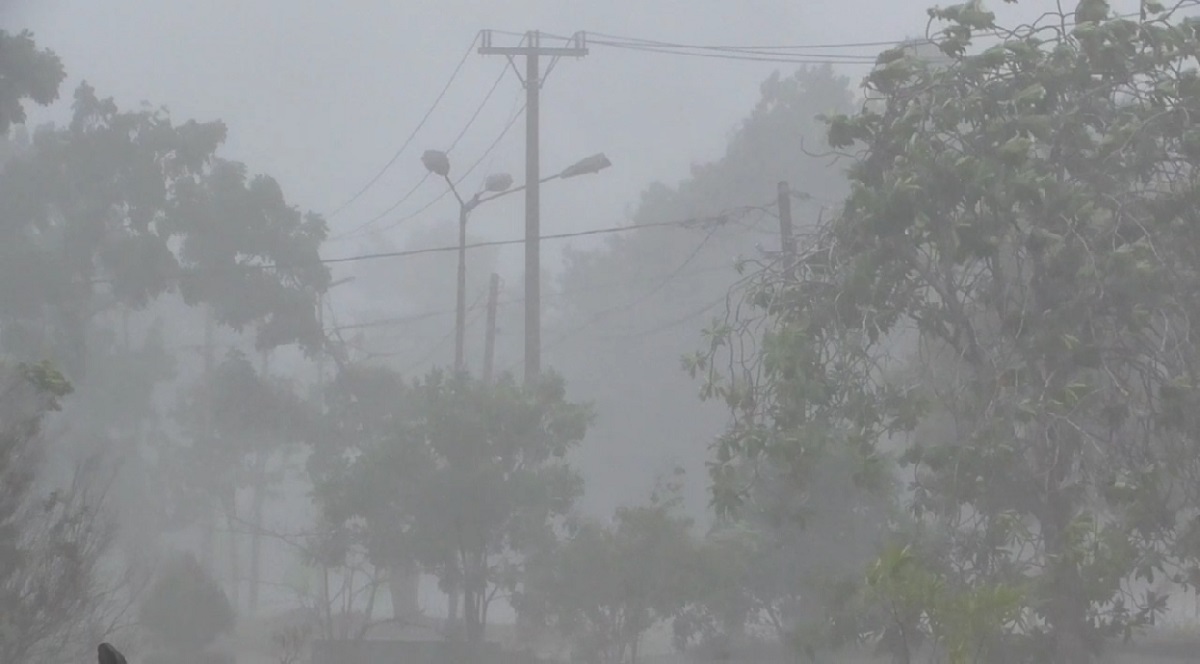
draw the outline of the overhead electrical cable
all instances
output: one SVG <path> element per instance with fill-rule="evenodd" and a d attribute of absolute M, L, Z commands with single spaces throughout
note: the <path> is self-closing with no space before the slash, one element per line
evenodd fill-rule
<path fill-rule="evenodd" d="M 542 235 L 539 239 L 543 241 L 575 238 L 629 232 L 652 228 L 694 228 L 710 224 L 723 224 L 729 220 L 726 215 L 716 215 L 711 217 L 693 218 L 668 222 L 656 222 L 625 226 L 618 226 L 581 231 Z M 322 264 L 345 263 L 459 251 L 458 245 L 443 246 L 362 254 L 339 257 L 317 259 Z M 252 270 L 270 270 L 290 267 L 286 264 L 272 263 L 241 263 L 230 266 L 224 266 L 215 271 L 225 272 L 231 269 Z M 504 240 L 481 241 L 465 245 L 466 249 L 524 244 L 527 238 L 516 238 Z M 90 285 L 111 284 L 112 280 L 108 278 L 96 278 L 89 281 Z M 188 272 L 203 272 L 208 270 L 196 269 Z"/>
<path fill-rule="evenodd" d="M 407 325 L 437 317 L 455 314 L 455 308 L 446 308 L 407 315 L 375 319 L 339 325 L 337 329 L 347 330 Z M 583 293 L 589 293 L 621 286 L 629 286 L 646 283 L 657 283 L 662 277 L 652 277 L 650 278 L 624 279 L 608 281 L 593 284 L 587 287 L 566 289 L 542 295 L 543 300 L 554 300 L 573 297 Z M 679 277 L 689 277 L 723 271 L 735 271 L 732 264 L 723 263 L 718 265 L 699 268 L 675 275 Z M 524 304 L 525 297 L 514 297 L 497 301 L 498 308 Z"/>
<path fill-rule="evenodd" d="M 426 171 L 420 180 L 394 203 L 386 209 L 351 230 L 333 237 L 330 241 L 337 241 L 360 233 L 369 226 L 373 225 L 391 213 L 410 199 L 431 176 L 430 172 Z M 445 152 L 449 154 L 456 148 L 462 139 L 478 118 L 483 110 L 491 99 L 503 80 L 506 70 L 502 69 L 485 96 Z M 507 133 L 507 128 L 503 131 Z"/>
<path fill-rule="evenodd" d="M 904 42 L 895 40 L 885 41 L 875 41 L 844 43 L 826 43 L 795 45 L 705 45 L 674 43 L 588 31 L 589 42 L 593 36 L 604 39 L 658 46 L 706 50 L 729 51 L 799 51 L 821 49 L 861 48 L 895 46 Z"/>
<path fill-rule="evenodd" d="M 396 163 L 438 107 L 469 57 L 474 51 L 480 35 L 477 34 L 456 66 L 444 86 L 420 121 L 390 159 L 373 178 L 349 199 L 327 216 L 332 217 L 340 213 L 355 202 L 382 178 L 385 173 Z"/>
<path fill-rule="evenodd" d="M 821 64 L 834 65 L 857 64 L 870 65 L 876 63 L 876 56 L 858 55 L 832 55 L 816 56 L 767 54 L 763 55 L 750 53 L 726 52 L 696 51 L 670 47 L 664 47 L 603 40 L 590 40 L 588 44 L 642 52 L 741 61 L 795 64 Z"/>
<path fill-rule="evenodd" d="M 525 109 L 523 104 L 510 119 L 501 132 L 478 159 L 454 182 L 456 187 L 462 183 L 496 148 L 523 114 Z M 418 216 L 446 197 L 451 192 L 448 188 L 439 195 L 418 209 L 410 213 L 393 220 L 390 224 L 380 230 L 387 231 Z"/>
<path fill-rule="evenodd" d="M 725 217 L 712 217 L 701 219 L 693 219 L 671 222 L 646 223 L 630 226 L 621 226 L 545 235 L 540 236 L 540 240 L 556 240 L 634 231 L 649 228 L 674 227 L 692 228 L 705 221 L 716 222 L 725 222 Z M 364 254 L 342 257 L 320 259 L 322 263 L 330 264 L 378 259 L 403 257 L 417 255 L 457 251 L 458 245 L 445 246 Z M 525 238 L 504 240 L 482 241 L 465 245 L 467 249 L 483 247 L 522 244 L 526 242 Z M 275 266 L 263 264 L 244 267 L 270 268 Z"/>
<path fill-rule="evenodd" d="M 566 332 L 550 343 L 544 346 L 544 350 L 555 348 L 584 330 L 588 329 L 602 320 L 614 314 L 628 311 L 648 300 L 677 278 L 700 253 L 714 235 L 718 227 L 713 225 L 697 245 L 679 265 L 659 280 L 655 287 L 624 304 L 604 309 L 591 316 L 582 324 Z"/>
<path fill-rule="evenodd" d="M 704 44 L 684 43 L 625 36 L 587 31 L 587 44 L 661 54 L 753 61 L 798 64 L 875 64 L 878 53 L 846 54 L 813 53 L 817 50 L 891 48 L 936 43 L 931 39 L 924 37 L 879 41 L 840 42 L 782 45 L 756 45 Z M 977 31 L 977 37 L 1004 38 L 1007 32 L 997 29 Z M 1114 19 L 1127 19 L 1139 17 L 1140 11 L 1112 15 Z M 1060 29 L 1073 27 L 1077 24 L 1070 19 L 1066 23 L 1057 22 L 1051 27 Z M 554 38 L 566 38 L 560 35 L 542 33 Z"/>
<path fill-rule="evenodd" d="M 454 336 L 455 330 L 452 328 L 449 332 L 440 339 L 422 355 L 421 359 L 404 368 L 401 373 L 406 374 L 410 373 L 430 361 L 437 352 Z M 474 314 L 467 322 L 468 327 L 478 321 L 479 317 L 484 312 L 475 310 L 484 297 L 485 293 L 480 293 L 468 307 L 468 311 L 474 312 Z"/>

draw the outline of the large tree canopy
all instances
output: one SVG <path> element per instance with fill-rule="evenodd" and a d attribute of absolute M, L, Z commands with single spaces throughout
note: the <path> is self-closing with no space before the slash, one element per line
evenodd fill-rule
<path fill-rule="evenodd" d="M 590 408 L 566 401 L 563 381 L 549 374 L 534 385 L 522 388 L 508 374 L 492 385 L 466 375 L 450 376 L 437 369 L 409 385 L 387 370 L 347 366 L 330 396 L 324 427 L 315 431 L 317 447 L 309 465 L 322 507 L 335 524 L 358 518 L 374 563 L 387 566 L 414 561 L 439 578 L 449 593 L 462 595 L 467 640 L 482 640 L 490 604 L 498 593 L 520 584 L 523 556 L 553 542 L 555 521 L 567 514 L 582 491 L 582 482 L 564 457 L 583 437 L 590 419 Z"/>
<path fill-rule="evenodd" d="M 16 35 L 0 30 L 0 136 L 6 135 L 13 124 L 24 124 L 26 117 L 23 101 L 27 99 L 39 105 L 47 105 L 58 99 L 59 87 L 65 76 L 63 64 L 52 51 L 38 48 L 30 32 L 22 32 Z"/>
<path fill-rule="evenodd" d="M 713 472 L 718 498 L 733 507 L 745 496 L 744 469 L 756 463 L 795 470 L 794 489 L 803 490 L 811 456 L 832 446 L 859 458 L 861 480 L 876 477 L 894 448 L 911 484 L 904 498 L 918 529 L 907 534 L 940 590 L 887 580 L 910 560 L 897 553 L 873 577 L 877 590 L 893 602 L 901 590 L 919 605 L 911 630 L 927 630 L 957 657 L 976 647 L 1008 661 L 1085 662 L 1102 639 L 1148 623 L 1164 603 L 1146 584 L 1165 572 L 1177 583 L 1197 582 L 1199 363 L 1192 323 L 1200 313 L 1197 226 L 1200 76 L 1192 63 L 1200 45 L 1198 24 L 1179 15 L 1197 3 L 1187 0 L 1169 10 L 1147 1 L 1142 19 L 1111 17 L 1104 2 L 1084 0 L 1075 16 L 1051 14 L 1039 23 L 1003 31 L 977 1 L 930 12 L 944 26 L 935 40 L 949 61 L 934 67 L 902 48 L 883 53 L 866 84 L 872 99 L 856 114 L 831 117 L 828 141 L 837 149 L 852 150 L 851 192 L 842 209 L 794 258 L 783 257 L 759 274 L 746 295 L 767 323 L 754 360 L 719 375 L 713 361 L 731 341 L 732 327 L 712 329 L 714 349 L 698 362 L 715 380 L 710 389 L 733 405 L 737 423 L 721 442 Z M 1000 589 L 1016 592 L 1020 610 L 981 630 L 953 599 Z M 996 628 L 1027 644 L 1033 655 L 998 650 Z M 989 42 L 967 53 L 974 38 Z"/>
<path fill-rule="evenodd" d="M 567 539 L 555 547 L 539 551 L 529 562 L 530 572 L 515 605 L 523 621 L 536 626 L 552 626 L 573 644 L 572 660 L 592 664 L 638 664 L 640 644 L 650 629 L 677 616 L 700 585 L 697 545 L 691 531 L 692 521 L 678 513 L 680 503 L 676 487 L 664 485 L 665 492 L 656 491 L 647 505 L 617 509 L 609 523 L 585 518 L 569 524 Z"/>
<path fill-rule="evenodd" d="M 65 356 L 64 369 L 73 374 L 80 370 L 87 321 L 116 304 L 138 310 L 165 292 L 179 291 L 189 304 L 208 303 L 220 321 L 236 329 L 255 323 L 260 344 L 267 348 L 295 342 L 314 350 L 323 338 L 316 322 L 315 298 L 328 284 L 328 272 L 316 252 L 327 231 L 321 218 L 302 214 L 285 203 L 278 185 L 268 177 L 248 178 L 245 167 L 214 156 L 226 133 L 221 122 L 174 124 L 164 112 L 123 112 L 84 83 L 75 92 L 72 121 L 67 127 L 38 130 L 31 143 L 7 162 L 0 183 L 0 236 L 3 240 L 4 292 L 0 307 L 8 352 L 37 355 L 53 351 Z"/>

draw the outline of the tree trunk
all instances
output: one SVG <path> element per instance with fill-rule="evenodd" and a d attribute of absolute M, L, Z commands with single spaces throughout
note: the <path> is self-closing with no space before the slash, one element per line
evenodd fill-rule
<path fill-rule="evenodd" d="M 266 496 L 266 478 L 267 454 L 261 450 L 255 453 L 254 468 L 254 478 L 252 504 L 254 531 L 251 535 L 251 555 L 249 575 L 249 603 L 248 608 L 250 615 L 257 615 L 260 591 L 261 555 L 264 504 Z"/>
<path fill-rule="evenodd" d="M 1044 557 L 1048 562 L 1050 600 L 1047 617 L 1054 646 L 1054 661 L 1058 664 L 1090 664 L 1094 661 L 1088 647 L 1087 598 L 1078 566 L 1072 555 L 1068 531 L 1075 512 L 1068 496 L 1063 495 L 1061 487 L 1072 471 L 1078 453 L 1077 446 L 1061 432 L 1050 428 L 1046 436 L 1047 448 L 1041 460 L 1046 479 L 1044 502 L 1038 519 L 1044 542 Z"/>
<path fill-rule="evenodd" d="M 205 449 L 212 449 L 214 435 L 213 426 L 214 422 L 213 375 L 215 359 L 215 325 L 211 309 L 206 307 L 203 350 L 203 363 L 201 419 L 201 443 Z M 216 530 L 219 520 L 216 502 L 210 504 L 210 513 L 206 519 L 203 550 L 204 566 L 213 577 L 217 579 Z M 207 485 L 204 489 L 211 490 Z"/>
<path fill-rule="evenodd" d="M 329 565 L 322 561 L 322 604 L 321 608 L 322 620 L 322 624 L 325 638 L 331 640 L 335 638 L 333 622 L 333 611 L 329 575 Z"/>
<path fill-rule="evenodd" d="M 236 535 L 236 494 L 226 498 L 227 550 L 229 570 L 230 588 L 230 594 L 229 599 L 236 613 L 241 611 L 240 600 L 240 582 L 241 572 L 240 568 L 239 541 Z"/>
<path fill-rule="evenodd" d="M 390 566 L 389 573 L 389 588 L 393 610 L 393 619 L 400 624 L 408 624 L 420 616 L 419 593 L 420 572 L 416 565 L 410 562 Z"/>
<path fill-rule="evenodd" d="M 483 642 L 486 626 L 483 619 L 483 608 L 486 597 L 487 582 L 486 553 L 477 553 L 468 557 L 469 566 L 465 571 L 463 578 L 463 602 L 465 634 L 466 640 L 475 645 Z"/>
<path fill-rule="evenodd" d="M 452 585 L 447 588 L 447 594 L 448 606 L 446 624 L 445 630 L 448 637 L 453 639 L 456 634 L 459 612 L 459 606 L 460 588 L 455 585 Z"/>
<path fill-rule="evenodd" d="M 463 595 L 463 610 L 464 636 L 467 642 L 474 644 L 480 642 L 482 634 L 480 622 L 480 598 L 477 586 L 473 581 L 469 580 L 464 584 Z"/>

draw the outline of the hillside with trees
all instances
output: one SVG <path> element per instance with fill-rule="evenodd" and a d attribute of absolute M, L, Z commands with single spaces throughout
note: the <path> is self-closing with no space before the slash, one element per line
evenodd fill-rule
<path fill-rule="evenodd" d="M 689 472 L 685 492 L 688 513 L 701 520 L 707 511 L 704 465 L 709 443 L 727 420 L 723 410 L 697 401 L 697 387 L 685 374 L 679 360 L 701 340 L 696 331 L 723 314 L 729 290 L 740 278 L 735 268 L 739 258 L 756 260 L 779 249 L 778 182 L 788 181 L 796 195 L 792 205 L 798 232 L 837 200 L 846 187 L 839 168 L 827 157 L 820 114 L 850 111 L 853 97 L 848 82 L 828 67 L 811 67 L 787 75 L 776 73 L 761 84 L 761 97 L 743 123 L 732 133 L 724 157 L 712 163 L 694 166 L 691 177 L 674 187 L 655 183 L 645 191 L 630 220 L 636 229 L 607 240 L 603 249 L 571 251 L 548 306 L 545 350 L 549 362 L 570 379 L 574 395 L 595 403 L 600 414 L 581 451 L 580 464 L 605 491 L 590 497 L 587 504 L 601 514 L 610 512 L 624 496 L 644 495 L 656 476 L 681 465 Z M 655 224 L 694 219 L 692 228 L 659 227 Z"/>

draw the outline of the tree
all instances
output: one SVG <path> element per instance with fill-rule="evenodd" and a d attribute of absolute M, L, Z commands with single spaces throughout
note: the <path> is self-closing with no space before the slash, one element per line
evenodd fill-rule
<path fill-rule="evenodd" d="M 19 342 L 48 344 L 64 358 L 64 371 L 77 379 L 84 372 L 88 322 L 117 306 L 140 311 L 165 294 L 177 291 L 188 305 L 210 305 L 217 320 L 238 331 L 253 324 L 261 349 L 296 343 L 311 351 L 323 341 L 315 310 L 316 296 L 327 287 L 329 275 L 317 252 L 327 230 L 321 217 L 302 214 L 287 204 L 277 183 L 265 176 L 249 177 L 243 165 L 220 159 L 215 153 L 227 133 L 221 122 L 174 124 L 164 111 L 123 112 L 85 83 L 75 91 L 72 120 L 67 127 L 40 129 L 29 146 L 6 162 L 0 190 L 6 204 L 0 216 L 6 282 L 12 285 L 0 300 L 0 319 L 5 325 L 7 346 Z M 11 352 L 28 352 L 20 345 Z"/>
<path fill-rule="evenodd" d="M 204 651 L 220 636 L 233 630 L 235 617 L 234 610 L 220 586 L 205 570 L 194 557 L 183 553 L 171 559 L 164 565 L 160 575 L 143 602 L 140 610 L 141 622 L 168 654 L 168 661 L 188 661 Z"/>
<path fill-rule="evenodd" d="M 342 365 L 331 384 L 324 386 L 318 416 L 308 438 L 312 451 L 307 462 L 308 477 L 314 488 L 314 501 L 319 509 L 318 526 L 310 559 L 323 567 L 322 610 L 327 635 L 333 632 L 334 595 L 340 595 L 347 614 L 366 594 L 366 616 L 360 636 L 370 629 L 382 569 L 411 571 L 418 563 L 411 541 L 404 536 L 410 520 L 399 502 L 410 488 L 399 480 L 415 470 L 406 464 L 425 464 L 423 454 L 407 458 L 401 472 L 380 488 L 361 485 L 363 466 L 350 460 L 368 450 L 384 450 L 392 448 L 399 425 L 412 414 L 408 386 L 401 375 L 388 368 L 363 364 Z M 330 567 L 357 568 L 369 579 L 365 586 L 356 588 L 346 573 L 341 591 L 330 592 L 328 571 Z M 393 596 L 393 620 L 407 619 L 396 606 L 402 604 L 403 597 Z"/>
<path fill-rule="evenodd" d="M 19 359 L 53 358 L 79 389 L 75 397 L 83 406 L 71 414 L 89 420 L 87 443 L 91 449 L 118 446 L 139 463 L 156 455 L 163 461 L 167 426 L 153 426 L 158 414 L 152 398 L 157 388 L 175 377 L 176 363 L 162 348 L 161 320 L 191 317 L 191 308 L 204 308 L 208 326 L 224 325 L 235 333 L 251 330 L 260 351 L 295 344 L 312 353 L 325 342 L 315 306 L 330 277 L 317 251 L 327 232 L 322 218 L 290 207 L 274 179 L 249 174 L 246 167 L 216 155 L 226 131 L 222 123 L 174 122 L 164 110 L 123 111 L 85 83 L 76 88 L 71 122 L 67 126 L 42 128 L 28 145 L 17 145 L 0 175 L 0 195 L 7 203 L 0 211 L 0 277 L 9 285 L 0 296 L 0 348 Z M 203 416 L 187 432 L 200 449 L 212 443 L 208 379 L 215 370 L 218 338 L 214 329 L 204 343 L 200 400 L 190 405 Z M 145 486 L 155 474 L 131 467 L 123 487 L 143 486 L 147 492 L 173 487 Z M 146 505 L 164 504 L 126 495 L 121 498 L 144 514 Z M 212 496 L 200 504 L 229 504 L 233 496 Z"/>
<path fill-rule="evenodd" d="M 315 482 L 326 510 L 337 519 L 363 518 L 368 546 L 375 564 L 389 566 L 412 559 L 437 576 L 447 591 L 462 596 L 465 639 L 472 644 L 483 641 L 489 607 L 500 592 L 513 591 L 520 582 L 522 557 L 552 541 L 554 521 L 568 512 L 581 492 L 581 480 L 565 460 L 566 453 L 582 439 L 591 415 L 588 407 L 566 401 L 563 381 L 550 373 L 534 386 L 521 387 L 508 374 L 492 385 L 464 374 L 453 377 L 437 370 L 407 385 L 383 369 L 358 373 L 358 390 L 332 395 L 331 430 L 321 438 L 338 441 L 335 431 L 348 426 L 355 434 L 341 441 L 358 454 L 354 462 L 337 462 L 347 456 L 336 452 L 317 458 Z"/>
<path fill-rule="evenodd" d="M 121 589 L 104 564 L 114 532 L 104 504 L 103 466 L 95 465 L 81 469 L 72 484 L 49 488 L 40 480 L 45 441 L 40 434 L 45 417 L 60 408 L 60 400 L 72 390 L 70 384 L 50 364 L 6 364 L 0 367 L 0 657 L 5 661 L 51 661 L 78 656 L 94 647 L 94 638 L 108 634 Z"/>
<path fill-rule="evenodd" d="M 648 630 L 678 616 L 698 588 L 709 582 L 700 574 L 709 570 L 699 567 L 691 520 L 679 514 L 680 502 L 677 487 L 666 493 L 656 493 L 647 505 L 617 509 L 610 523 L 582 518 L 570 525 L 567 540 L 528 561 L 529 576 L 516 604 L 523 621 L 550 626 L 573 642 L 573 659 L 594 664 L 637 664 L 640 643 Z"/>
<path fill-rule="evenodd" d="M 1018 593 L 1022 620 L 990 626 L 1031 647 L 1035 661 L 1087 662 L 1105 637 L 1128 634 L 1164 610 L 1164 599 L 1144 586 L 1158 574 L 1182 583 L 1196 582 L 1196 355 L 1189 325 L 1196 310 L 1196 133 L 1189 123 L 1200 101 L 1197 72 L 1182 65 L 1198 45 L 1197 25 L 1176 15 L 1195 3 L 1184 0 L 1169 10 L 1144 2 L 1144 19 L 1112 18 L 1103 3 L 1082 2 L 1080 16 L 1049 14 L 1051 22 L 1002 31 L 977 1 L 929 12 L 945 25 L 934 40 L 951 62 L 935 67 L 900 48 L 885 52 L 865 84 L 877 101 L 853 115 L 829 118 L 829 143 L 851 157 L 851 193 L 840 212 L 797 257 L 762 268 L 746 294 L 766 327 L 752 361 L 718 376 L 712 362 L 733 339 L 729 327 L 712 328 L 713 349 L 694 366 L 715 379 L 707 388 L 731 404 L 737 421 L 719 447 L 713 477 L 719 501 L 735 506 L 744 495 L 741 467 L 805 468 L 809 449 L 838 448 L 854 454 L 866 476 L 879 476 L 892 446 L 911 485 L 904 498 L 936 560 L 935 577 L 959 598 L 993 587 Z M 967 54 L 973 36 L 999 33 L 1001 43 Z M 989 656 L 1016 661 L 993 641 L 972 644 Z M 792 490 L 805 490 L 802 474 Z"/>
<path fill-rule="evenodd" d="M 892 484 L 884 482 L 867 492 L 856 483 L 854 457 L 836 449 L 809 450 L 805 469 L 758 466 L 739 480 L 748 489 L 737 511 L 723 513 L 701 547 L 701 571 L 695 575 L 697 593 L 676 625 L 676 639 L 682 646 L 696 640 L 709 647 L 727 651 L 752 641 L 766 632 L 782 645 L 815 657 L 817 652 L 835 649 L 855 642 L 865 623 L 853 596 L 894 519 Z M 797 492 L 797 480 L 803 478 L 803 489 Z"/>
<path fill-rule="evenodd" d="M 206 444 L 189 446 L 178 451 L 187 466 L 181 473 L 186 494 L 193 502 L 190 509 L 203 508 L 221 511 L 232 534 L 242 529 L 236 501 L 239 490 L 248 488 L 251 493 L 251 552 L 249 566 L 249 607 L 252 612 L 257 608 L 264 507 L 267 495 L 277 475 L 271 463 L 275 455 L 288 452 L 288 445 L 304 440 L 311 413 L 308 405 L 301 400 L 292 385 L 267 374 L 266 354 L 259 369 L 241 351 L 233 350 L 215 368 L 211 376 L 185 399 L 180 419 L 194 435 L 210 434 Z M 231 565 L 240 565 L 239 540 L 231 535 L 228 540 Z M 231 599 L 238 606 L 240 580 L 234 581 Z M 210 428 L 205 431 L 209 415 L 212 419 Z"/>
<path fill-rule="evenodd" d="M 27 30 L 15 35 L 0 30 L 0 79 L 6 82 L 0 93 L 0 136 L 6 136 L 13 124 L 24 124 L 26 116 L 22 101 L 27 99 L 44 106 L 54 102 L 57 98 L 60 84 L 65 77 L 65 71 L 59 58 L 51 51 L 38 48 L 31 33 Z"/>

